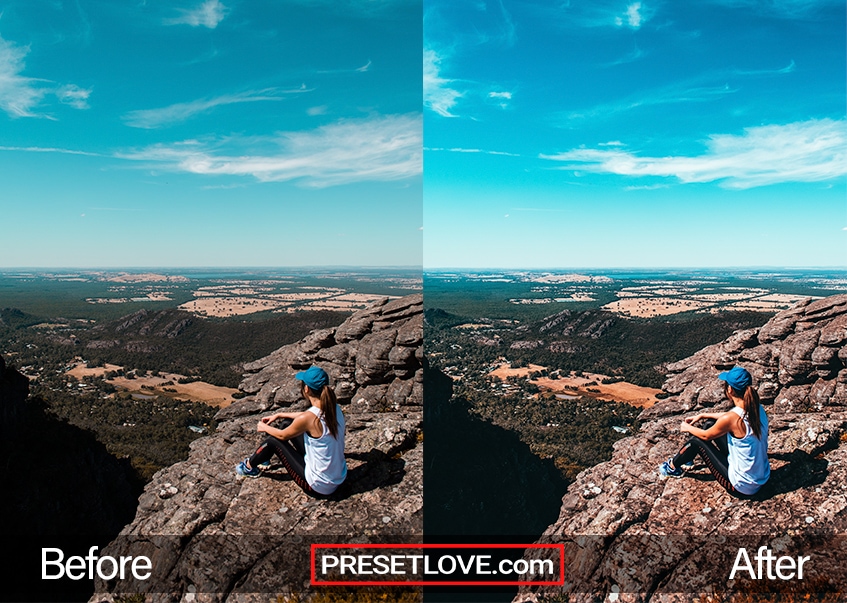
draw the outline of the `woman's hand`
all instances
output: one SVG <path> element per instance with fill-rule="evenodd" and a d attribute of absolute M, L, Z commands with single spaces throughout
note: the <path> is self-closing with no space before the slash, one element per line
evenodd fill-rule
<path fill-rule="evenodd" d="M 257 432 L 269 433 L 269 424 L 273 419 L 273 417 L 263 417 L 257 424 Z"/>
<path fill-rule="evenodd" d="M 687 433 L 692 433 L 692 428 L 691 421 L 690 423 L 688 418 L 681 423 L 680 427 L 680 431 Z"/>
<path fill-rule="evenodd" d="M 270 416 L 262 417 L 260 423 L 266 424 L 270 424 L 271 423 L 277 419 L 277 415 L 272 415 Z"/>
<path fill-rule="evenodd" d="M 696 423 L 702 419 L 703 415 L 699 414 L 698 415 L 691 417 L 685 418 L 684 422 L 692 426 L 695 422 Z"/>

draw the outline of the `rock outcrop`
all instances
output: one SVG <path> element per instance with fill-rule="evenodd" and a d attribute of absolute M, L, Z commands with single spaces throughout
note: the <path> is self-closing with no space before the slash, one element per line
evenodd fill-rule
<path fill-rule="evenodd" d="M 539 542 L 566 544 L 565 586 L 521 589 L 515 601 L 561 600 L 600 601 L 612 594 L 617 601 L 690 600 L 693 593 L 789 590 L 846 594 L 847 524 L 847 294 L 814 301 L 806 300 L 776 315 L 761 328 L 738 331 L 729 338 L 670 366 L 664 389 L 671 396 L 643 412 L 641 432 L 616 443 L 612 459 L 580 474 L 564 496 L 559 519 L 545 531 Z M 751 500 L 735 499 L 716 482 L 698 459 L 682 479 L 660 479 L 656 467 L 676 452 L 687 436 L 678 430 L 682 418 L 699 412 L 728 410 L 717 375 L 737 364 L 751 371 L 770 420 L 769 456 L 772 469 L 771 481 Z M 751 559 L 760 546 L 769 546 L 778 555 L 811 555 L 803 581 L 750 580 L 747 572 L 739 573 L 734 581 L 728 579 L 740 547 L 749 549 Z"/>
<path fill-rule="evenodd" d="M 141 495 L 136 518 L 107 549 L 108 554 L 146 555 L 153 559 L 154 575 L 150 583 L 121 584 L 98 582 L 94 601 L 115 600 L 115 592 L 155 592 L 160 600 L 192 600 L 196 593 L 211 601 L 268 600 L 268 595 L 282 595 L 309 589 L 309 543 L 372 543 L 389 536 L 404 542 L 422 536 L 422 295 L 379 302 L 354 314 L 336 328 L 316 330 L 296 344 L 287 345 L 249 365 L 240 388 L 246 397 L 218 413 L 219 426 L 215 434 L 192 442 L 189 458 L 157 473 Z M 346 417 L 347 482 L 328 500 L 312 499 L 293 483 L 276 458 L 259 479 L 235 478 L 234 465 L 253 452 L 263 438 L 256 431 L 257 420 L 269 411 L 305 409 L 294 374 L 314 363 L 327 370 Z"/>

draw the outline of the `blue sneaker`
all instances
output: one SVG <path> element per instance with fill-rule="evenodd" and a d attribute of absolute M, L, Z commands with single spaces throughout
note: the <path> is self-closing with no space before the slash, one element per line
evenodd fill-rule
<path fill-rule="evenodd" d="M 257 477 L 260 475 L 260 471 L 257 467 L 251 468 L 247 467 L 248 458 L 245 458 L 245 460 L 239 463 L 236 467 L 236 471 L 237 475 L 245 477 Z"/>
<path fill-rule="evenodd" d="M 672 459 L 670 459 L 659 466 L 659 472 L 660 476 L 665 477 L 681 477 L 684 472 L 682 468 L 678 468 L 672 469 L 671 464 Z"/>

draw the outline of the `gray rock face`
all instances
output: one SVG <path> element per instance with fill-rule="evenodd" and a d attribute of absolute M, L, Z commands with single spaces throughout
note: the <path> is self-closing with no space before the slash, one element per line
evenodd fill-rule
<path fill-rule="evenodd" d="M 193 442 L 189 459 L 158 472 L 140 497 L 137 515 L 103 554 L 146 555 L 153 559 L 155 584 L 119 585 L 99 581 L 93 601 L 114 601 L 115 592 L 148 592 L 163 601 L 178 601 L 194 592 L 205 601 L 267 600 L 275 596 L 309 589 L 309 543 L 371 543 L 389 535 L 397 542 L 411 541 L 422 534 L 422 372 L 419 349 L 422 345 L 422 295 L 416 295 L 390 301 L 383 301 L 356 313 L 336 329 L 323 329 L 246 366 L 247 373 L 239 389 L 249 396 L 218 413 L 219 425 L 217 433 Z M 325 369 L 330 375 L 347 421 L 346 450 L 348 480 L 328 501 L 311 498 L 292 482 L 277 458 L 259 479 L 236 478 L 234 466 L 252 453 L 264 437 L 255 431 L 258 419 L 271 410 L 304 408 L 294 373 L 314 363 Z"/>
<path fill-rule="evenodd" d="M 812 555 L 806 583 L 847 591 L 847 581 L 843 561 L 847 556 L 847 330 L 847 294 L 814 301 L 806 300 L 779 314 L 759 329 L 745 330 L 671 365 L 664 388 L 671 396 L 643 412 L 641 432 L 616 443 L 612 459 L 580 474 L 564 496 L 559 519 L 545 531 L 539 543 L 565 543 L 566 553 L 565 587 L 522 587 L 515 601 L 566 600 L 595 602 L 614 592 L 618 601 L 690 600 L 697 593 L 745 591 L 751 580 L 727 579 L 740 546 L 749 549 L 751 558 L 762 544 L 791 555 Z M 698 412 L 729 410 L 717 374 L 736 364 L 750 370 L 770 420 L 769 456 L 772 470 L 770 481 L 751 501 L 730 496 L 712 477 L 699 458 L 682 479 L 660 479 L 656 468 L 676 453 L 688 436 L 678 431 L 682 418 Z M 764 588 L 780 587 L 772 582 Z"/>

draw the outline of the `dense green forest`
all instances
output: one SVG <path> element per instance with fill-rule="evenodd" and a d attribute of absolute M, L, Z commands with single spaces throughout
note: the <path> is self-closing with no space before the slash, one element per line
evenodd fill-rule
<path fill-rule="evenodd" d="M 602 401 L 584 397 L 571 400 L 558 399 L 549 394 L 530 399 L 523 396 L 493 396 L 482 393 L 466 393 L 466 397 L 474 413 L 485 420 L 518 433 L 521 439 L 539 457 L 552 459 L 566 480 L 570 481 L 581 471 L 611 458 L 612 444 L 639 428 L 637 417 L 641 410 L 628 404 Z"/>
<path fill-rule="evenodd" d="M 177 400 L 161 396 L 141 398 L 124 393 L 108 399 L 94 393 L 79 396 L 53 395 L 47 401 L 37 393 L 31 403 L 45 406 L 50 414 L 77 427 L 93 432 L 99 442 L 104 444 L 109 453 L 119 458 L 128 458 L 139 480 L 147 482 L 155 472 L 187 457 L 189 443 L 205 434 L 214 431 L 216 424 L 214 416 L 218 409 L 201 403 Z M 201 433 L 188 428 L 191 426 L 205 430 Z"/>

